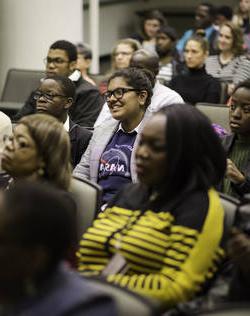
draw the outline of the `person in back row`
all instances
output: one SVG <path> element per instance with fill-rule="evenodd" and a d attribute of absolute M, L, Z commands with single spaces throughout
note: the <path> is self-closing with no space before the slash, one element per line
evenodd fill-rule
<path fill-rule="evenodd" d="M 87 147 L 92 134 L 90 131 L 79 125 L 75 123 L 69 118 L 68 113 L 71 107 L 74 106 L 75 94 L 75 87 L 72 81 L 68 77 L 56 75 L 50 78 L 45 78 L 42 82 L 40 86 L 33 96 L 36 101 L 36 111 L 39 113 L 43 113 L 51 115 L 55 117 L 64 124 L 64 128 L 69 134 L 71 145 L 71 159 L 72 165 L 74 168 L 80 160 L 82 155 L 85 151 Z"/>
<path fill-rule="evenodd" d="M 50 77 L 56 74 L 67 76 L 75 83 L 76 89 L 76 97 L 74 105 L 69 110 L 69 116 L 73 122 L 86 127 L 92 127 L 103 105 L 104 101 L 97 88 L 82 78 L 80 71 L 76 70 L 77 62 L 77 51 L 75 45 L 65 40 L 59 40 L 52 44 L 49 49 L 47 56 L 45 59 L 46 69 L 46 77 Z M 35 113 L 36 109 L 36 100 L 34 100 L 34 93 L 33 91 L 23 107 L 14 118 L 14 120 L 18 120 L 22 117 L 29 114 Z"/>
<path fill-rule="evenodd" d="M 169 84 L 169 87 L 173 89 L 179 93 L 183 97 L 184 101 L 193 105 L 199 102 L 218 103 L 220 102 L 221 88 L 220 82 L 215 78 L 208 74 L 205 69 L 205 62 L 207 57 L 209 53 L 208 48 L 208 44 L 207 40 L 200 36 L 196 35 L 190 37 L 186 43 L 184 51 L 184 57 L 185 63 L 187 68 L 185 72 L 177 75 L 173 78 Z"/>
<path fill-rule="evenodd" d="M 161 83 L 168 86 L 169 82 L 171 81 L 172 77 L 176 75 L 180 72 L 182 68 L 182 64 L 180 62 L 178 53 L 175 47 L 176 45 L 177 34 L 175 30 L 169 26 L 164 26 L 166 27 L 161 27 L 156 36 L 156 51 L 160 59 L 160 63 L 159 72 L 157 76 L 157 80 Z"/>
<path fill-rule="evenodd" d="M 214 25 L 213 25 L 216 13 L 216 11 L 215 7 L 211 4 L 206 2 L 201 2 L 197 7 L 195 13 L 195 23 L 194 28 L 188 30 L 184 33 L 182 37 L 177 43 L 176 47 L 180 54 L 182 56 L 186 42 L 191 36 L 196 34 L 198 32 L 203 32 L 205 36 L 209 43 L 209 50 L 211 55 L 213 55 L 217 50 L 216 44 L 217 30 L 216 30 Z"/>
<path fill-rule="evenodd" d="M 146 114 L 150 116 L 155 112 L 162 108 L 164 106 L 169 105 L 175 103 L 183 103 L 183 99 L 178 93 L 171 89 L 165 86 L 157 81 L 156 77 L 159 71 L 159 57 L 156 53 L 152 52 L 148 52 L 147 50 L 143 49 L 139 49 L 133 53 L 130 63 L 130 67 L 134 67 L 144 69 L 151 71 L 153 78 L 153 96 L 152 94 L 151 102 L 146 110 Z M 103 122 L 109 120 L 111 116 L 107 102 L 104 105 L 102 110 L 94 126 L 96 127 L 102 125 Z"/>

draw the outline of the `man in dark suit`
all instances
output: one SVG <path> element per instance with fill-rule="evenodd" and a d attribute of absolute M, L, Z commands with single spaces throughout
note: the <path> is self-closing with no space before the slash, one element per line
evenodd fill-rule
<path fill-rule="evenodd" d="M 47 57 L 45 58 L 46 72 L 46 78 L 56 75 L 61 75 L 69 77 L 74 82 L 76 89 L 76 95 L 74 105 L 69 110 L 69 117 L 73 122 L 86 127 L 92 127 L 103 105 L 104 101 L 97 88 L 82 78 L 80 71 L 76 70 L 77 58 L 77 51 L 75 45 L 65 40 L 60 40 L 52 44 L 49 49 Z M 32 92 L 22 109 L 18 112 L 14 118 L 14 120 L 18 120 L 23 116 L 34 113 L 36 108 L 34 97 L 34 92 Z"/>
<path fill-rule="evenodd" d="M 64 76 L 55 75 L 50 78 L 44 79 L 41 84 L 37 91 L 35 91 L 33 97 L 35 101 L 36 111 L 40 113 L 45 113 L 53 116 L 63 123 L 65 128 L 69 134 L 71 145 L 71 154 L 73 168 L 80 160 L 82 155 L 85 151 L 88 145 L 90 139 L 92 135 L 91 131 L 73 122 L 70 118 L 68 114 L 70 108 L 74 106 L 75 92 L 75 87 L 72 81 L 68 78 Z"/>

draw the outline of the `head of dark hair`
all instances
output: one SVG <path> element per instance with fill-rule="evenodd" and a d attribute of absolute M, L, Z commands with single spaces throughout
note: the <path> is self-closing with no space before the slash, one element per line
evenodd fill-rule
<path fill-rule="evenodd" d="M 167 24 L 167 21 L 164 15 L 158 10 L 149 10 L 151 11 L 147 11 L 144 15 L 143 13 L 141 24 L 141 35 L 146 39 L 148 39 L 148 35 L 145 32 L 144 26 L 146 21 L 149 20 L 158 20 L 160 24 L 160 28 L 161 27 Z"/>
<path fill-rule="evenodd" d="M 89 45 L 85 43 L 79 43 L 76 45 L 77 51 L 77 53 L 83 55 L 84 57 L 84 58 L 88 59 L 92 59 L 92 51 Z"/>
<path fill-rule="evenodd" d="M 76 212 L 76 206 L 74 201 L 68 193 L 51 186 L 47 183 L 39 183 L 28 181 L 18 181 L 8 190 L 4 192 L 3 204 L 7 226 L 8 229 L 11 230 L 11 237 L 16 244 L 28 249 L 43 248 L 47 254 L 49 261 L 46 267 L 44 273 L 51 271 L 62 260 L 66 258 L 70 250 L 76 245 L 77 239 Z"/>
<path fill-rule="evenodd" d="M 132 87 L 139 92 L 143 90 L 147 91 L 148 95 L 146 101 L 144 105 L 146 109 L 150 103 L 153 92 L 152 87 L 152 81 L 153 81 L 152 77 L 152 73 L 146 70 L 133 67 L 129 68 L 128 68 L 117 71 L 111 75 L 108 81 L 108 86 L 112 79 L 117 78 L 115 77 L 120 77 L 124 79 L 128 85 Z M 151 80 L 150 78 L 151 75 Z"/>
<path fill-rule="evenodd" d="M 211 17 L 213 18 L 215 17 L 217 12 L 216 8 L 213 4 L 206 2 L 202 2 L 198 5 L 200 6 L 204 6 L 208 8 L 208 12 Z"/>
<path fill-rule="evenodd" d="M 64 50 L 68 56 L 70 62 L 78 60 L 77 59 L 77 50 L 75 45 L 68 41 L 64 40 L 59 40 L 55 42 L 50 46 L 50 49 L 57 49 Z"/>
<path fill-rule="evenodd" d="M 170 199 L 177 196 L 175 195 L 194 189 L 206 189 L 219 183 L 222 178 L 223 178 L 226 166 L 226 157 L 219 138 L 212 127 L 210 122 L 206 116 L 193 106 L 188 104 L 172 104 L 161 109 L 158 113 L 166 116 L 166 141 L 167 163 L 166 188 L 166 192 Z"/>
<path fill-rule="evenodd" d="M 167 25 L 165 25 L 161 27 L 157 33 L 160 34 L 158 33 L 162 33 L 168 36 L 172 41 L 176 41 L 178 37 L 177 33 L 175 29 Z"/>
<path fill-rule="evenodd" d="M 159 56 L 154 52 L 150 52 L 144 49 L 140 49 L 136 51 L 135 51 L 132 56 L 131 58 L 130 65 L 132 67 L 140 68 L 144 68 L 151 71 L 155 76 L 156 77 L 159 71 Z"/>
<path fill-rule="evenodd" d="M 47 79 L 52 79 L 57 82 L 59 86 L 60 86 L 63 93 L 66 97 L 75 99 L 75 94 L 76 90 L 75 85 L 72 81 L 72 80 L 65 76 L 58 75 L 54 75 Z"/>
<path fill-rule="evenodd" d="M 219 6 L 217 9 L 216 15 L 217 13 L 217 15 L 221 15 L 225 17 L 227 20 L 231 21 L 233 16 L 233 9 L 229 6 L 225 5 L 221 5 L 223 6 Z"/>

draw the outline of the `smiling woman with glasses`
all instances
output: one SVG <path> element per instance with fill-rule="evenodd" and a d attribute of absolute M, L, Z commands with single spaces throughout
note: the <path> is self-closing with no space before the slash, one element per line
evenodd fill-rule
<path fill-rule="evenodd" d="M 103 187 L 103 204 L 107 203 L 118 190 L 123 186 L 128 183 L 137 181 L 134 168 L 134 151 L 138 142 L 138 135 L 139 135 L 145 120 L 144 115 L 147 107 L 150 103 L 152 92 L 152 74 L 148 71 L 136 68 L 130 68 L 118 71 L 111 76 L 108 82 L 108 89 L 104 96 L 107 102 L 112 118 L 95 129 L 92 138 L 88 147 L 80 162 L 74 170 L 74 175 L 82 178 L 86 178 L 96 182 Z"/>

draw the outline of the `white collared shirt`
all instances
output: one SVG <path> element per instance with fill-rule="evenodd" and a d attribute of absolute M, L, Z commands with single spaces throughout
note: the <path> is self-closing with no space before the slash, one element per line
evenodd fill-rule
<path fill-rule="evenodd" d="M 68 133 L 70 128 L 69 123 L 69 117 L 67 114 L 67 118 L 64 124 L 64 128 Z"/>

